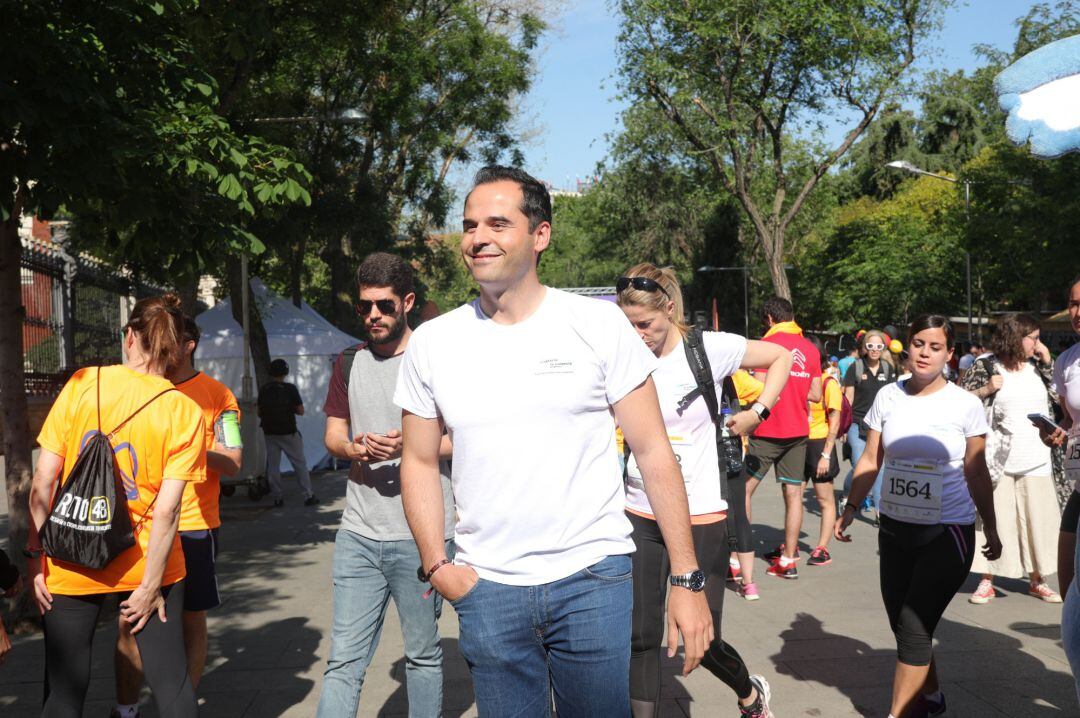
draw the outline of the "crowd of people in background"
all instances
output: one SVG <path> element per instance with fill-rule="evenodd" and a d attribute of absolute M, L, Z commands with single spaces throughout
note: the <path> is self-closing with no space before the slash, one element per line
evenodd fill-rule
<path fill-rule="evenodd" d="M 814 574 L 833 563 L 831 541 L 851 542 L 848 527 L 862 511 L 878 529 L 881 598 L 897 644 L 890 718 L 945 715 L 946 705 L 933 653 L 934 628 L 972 570 L 982 577 L 969 602 L 984 605 L 999 595 L 995 578 L 1026 578 L 1031 598 L 1065 604 L 1062 637 L 1074 670 L 1080 667 L 1080 595 L 1073 583 L 1080 480 L 1080 343 L 1053 358 L 1032 315 L 1010 314 L 998 320 L 990 346 L 959 343 L 947 316 L 917 316 L 901 339 L 897 327 L 867 328 L 833 355 L 834 338 L 806 333 L 790 300 L 772 296 L 762 306 L 762 340 L 686 325 L 681 286 L 674 270 L 640 262 L 616 278 L 614 305 L 541 285 L 536 264 L 551 240 L 551 203 L 546 187 L 519 169 L 492 166 L 479 172 L 464 205 L 461 256 L 480 289 L 476 300 L 412 329 L 407 320 L 417 298 L 410 263 L 393 253 L 371 253 L 356 270 L 356 307 L 366 341 L 339 354 L 323 406 L 329 454 L 349 463 L 343 514 L 326 580 L 333 589 L 333 628 L 318 710 L 319 717 L 354 716 L 391 598 L 400 617 L 410 715 L 437 716 L 442 710 L 443 658 L 437 623 L 445 600 L 455 608 L 480 716 L 561 715 L 656 717 L 661 696 L 660 663 L 666 626 L 668 657 L 683 643 L 685 676 L 700 664 L 730 688 L 743 718 L 771 717 L 772 686 L 721 636 L 726 580 L 749 602 L 767 595 L 754 579 L 753 496 L 771 475 L 784 501 L 783 541 L 765 554 L 768 577 L 798 580 L 805 493 L 811 486 L 821 517 L 804 561 Z M 47 661 L 43 716 L 81 716 L 90 676 L 90 644 L 106 599 L 120 605 L 116 682 L 116 718 L 135 718 L 144 678 L 162 716 L 192 716 L 207 654 L 207 612 L 221 603 L 216 577 L 220 479 L 240 471 L 239 409 L 231 390 L 197 370 L 198 325 L 168 295 L 138 301 L 123 332 L 124 365 L 83 368 L 64 387 L 41 430 L 27 546 L 30 590 L 43 618 Z M 273 506 L 282 508 L 281 454 L 292 464 L 305 507 L 317 504 L 295 418 L 306 410 L 284 360 L 276 359 L 258 399 Z M 79 495 L 87 446 L 104 438 L 114 451 L 118 493 L 113 503 Z M 114 513 L 130 520 L 129 536 L 102 561 L 74 559 L 56 549 L 64 541 L 85 555 L 112 533 Z M 1080 335 L 1080 277 L 1068 289 L 1068 315 Z M 0 564 L 0 589 L 11 595 L 21 589 L 17 571 Z M 11 647 L 0 623 L 0 663 Z M 853 467 L 838 483 L 845 456 Z"/>

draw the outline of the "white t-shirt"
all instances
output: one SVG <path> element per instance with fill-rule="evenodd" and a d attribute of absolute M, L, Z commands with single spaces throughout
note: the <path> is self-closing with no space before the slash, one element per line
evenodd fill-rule
<path fill-rule="evenodd" d="M 472 566 L 482 578 L 509 585 L 537 585 L 564 578 L 608 556 L 634 552 L 617 452 L 612 406 L 645 381 L 658 363 L 615 304 L 547 288 L 542 304 L 529 318 L 511 325 L 497 324 L 484 314 L 477 300 L 419 326 L 407 346 L 394 398 L 395 404 L 423 418 L 443 418 L 453 443 L 452 481 L 458 516 L 455 532 L 456 562 Z"/>
<path fill-rule="evenodd" d="M 909 396 L 905 390 L 906 382 L 897 382 L 881 388 L 865 421 L 869 428 L 880 432 L 886 459 L 918 460 L 938 462 L 943 471 L 941 524 L 969 524 L 975 522 L 976 512 L 965 478 L 963 467 L 967 438 L 986 434 L 989 430 L 982 404 L 976 396 L 949 382 L 940 390 L 926 396 Z"/>
<path fill-rule="evenodd" d="M 1052 389 L 1059 395 L 1061 403 L 1072 418 L 1072 426 L 1069 431 L 1070 445 L 1080 441 L 1080 342 L 1070 347 L 1057 358 L 1054 366 L 1052 378 Z M 1080 478 L 1074 486 L 1075 490 L 1080 491 Z"/>
<path fill-rule="evenodd" d="M 698 387 L 682 344 L 659 360 L 659 365 L 653 374 L 663 417 L 673 449 L 679 461 L 688 496 L 691 515 L 702 515 L 727 510 L 727 503 L 722 499 L 716 440 L 716 427 L 703 397 L 696 397 L 684 410 L 680 410 L 680 404 L 685 396 Z M 719 397 L 723 380 L 739 368 L 747 345 L 746 337 L 720 332 L 703 332 L 703 342 Z M 634 511 L 652 515 L 652 510 L 644 491 L 643 482 L 632 455 L 627 472 L 627 506 Z"/>
<path fill-rule="evenodd" d="M 1025 417 L 1032 413 L 1044 414 L 1047 409 L 1046 388 L 1031 362 L 1024 362 L 1018 371 L 1001 370 L 1003 385 L 994 398 L 994 412 L 1001 412 L 1000 428 L 1010 434 L 1009 452 L 1004 467 L 1005 473 L 1047 476 L 1051 474 L 1051 460 L 1050 449 L 1040 441 L 1038 429 Z"/>

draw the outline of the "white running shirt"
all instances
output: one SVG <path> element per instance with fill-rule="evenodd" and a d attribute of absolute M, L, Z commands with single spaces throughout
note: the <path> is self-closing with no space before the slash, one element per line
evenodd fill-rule
<path fill-rule="evenodd" d="M 529 318 L 511 325 L 500 325 L 484 315 L 478 300 L 423 324 L 413 333 L 405 353 L 393 402 L 423 418 L 443 418 L 453 443 L 452 481 L 458 516 L 455 532 L 456 563 L 471 565 L 483 579 L 511 585 L 538 585 L 564 578 L 606 557 L 634 552 L 615 442 L 615 425 L 611 407 L 647 379 L 658 363 L 615 304 L 547 288 L 542 304 Z"/>
<path fill-rule="evenodd" d="M 653 374 L 665 426 L 681 468 L 689 500 L 690 514 L 694 516 L 724 511 L 729 507 L 721 497 L 720 477 L 716 441 L 716 427 L 703 397 L 698 397 L 680 412 L 680 402 L 690 392 L 696 389 L 697 384 L 687 358 L 684 346 L 680 344 L 666 356 L 660 358 L 658 367 Z M 746 350 L 747 339 L 739 335 L 720 332 L 702 332 L 703 344 L 712 372 L 719 400 L 723 379 L 739 368 Z M 627 507 L 639 513 L 653 515 L 635 460 L 631 459 L 628 465 Z"/>
<path fill-rule="evenodd" d="M 868 427 L 881 433 L 885 459 L 918 460 L 939 462 L 943 470 L 942 485 L 941 524 L 969 524 L 975 522 L 976 510 L 965 479 L 963 465 L 967 438 L 986 434 L 989 430 L 983 406 L 976 396 L 949 382 L 942 389 L 927 396 L 910 396 L 905 391 L 906 382 L 897 382 L 881 388 L 865 420 Z"/>
<path fill-rule="evenodd" d="M 1060 402 L 1072 418 L 1072 426 L 1069 431 L 1070 445 L 1075 446 L 1076 442 L 1080 442 L 1080 343 L 1076 343 L 1058 356 L 1054 366 L 1052 378 L 1052 388 L 1060 398 Z M 1074 490 L 1080 491 L 1080 479 L 1076 480 Z"/>

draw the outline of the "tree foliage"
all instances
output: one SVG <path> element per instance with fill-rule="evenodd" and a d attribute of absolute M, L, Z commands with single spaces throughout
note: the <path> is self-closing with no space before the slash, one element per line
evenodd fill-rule
<path fill-rule="evenodd" d="M 624 91 L 633 101 L 653 103 L 667 119 L 667 131 L 683 139 L 689 153 L 701 156 L 711 169 L 715 186 L 731 194 L 746 214 L 768 267 L 776 293 L 788 296 L 785 235 L 816 185 L 868 126 L 899 85 L 924 39 L 936 26 L 945 0 L 782 0 L 693 0 L 679 3 L 654 0 L 623 0 L 619 5 L 624 17 L 619 40 Z M 788 155 L 793 139 L 807 136 L 807 128 L 841 112 L 855 114 L 851 128 L 837 145 L 816 151 L 807 165 Z"/>

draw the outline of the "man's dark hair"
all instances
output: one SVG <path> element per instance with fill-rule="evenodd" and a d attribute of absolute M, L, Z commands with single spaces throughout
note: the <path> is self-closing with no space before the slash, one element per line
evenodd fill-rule
<path fill-rule="evenodd" d="M 356 274 L 356 282 L 358 286 L 383 287 L 391 287 L 393 291 L 398 297 L 403 299 L 406 295 L 414 292 L 414 284 L 412 268 L 406 260 L 398 255 L 385 252 L 375 252 L 367 256 L 358 267 Z"/>
<path fill-rule="evenodd" d="M 762 319 L 767 322 L 768 318 L 772 319 L 774 323 L 786 322 L 794 320 L 794 312 L 793 307 L 790 301 L 781 297 L 773 296 L 766 300 L 762 308 Z"/>
<path fill-rule="evenodd" d="M 269 376 L 273 378 L 278 378 L 286 376 L 289 374 L 289 364 L 283 359 L 279 359 L 272 360 L 269 366 Z"/>
<path fill-rule="evenodd" d="M 185 314 L 183 320 L 182 343 L 186 344 L 186 342 L 191 341 L 195 343 L 192 354 L 197 350 L 201 337 L 201 332 L 195 320 L 190 316 Z"/>
<path fill-rule="evenodd" d="M 529 220 L 528 230 L 533 233 L 541 222 L 552 222 L 551 197 L 545 185 L 521 169 L 496 165 L 490 165 L 479 170 L 474 177 L 473 189 L 481 185 L 502 181 L 511 181 L 517 183 L 522 193 L 521 211 Z"/>

